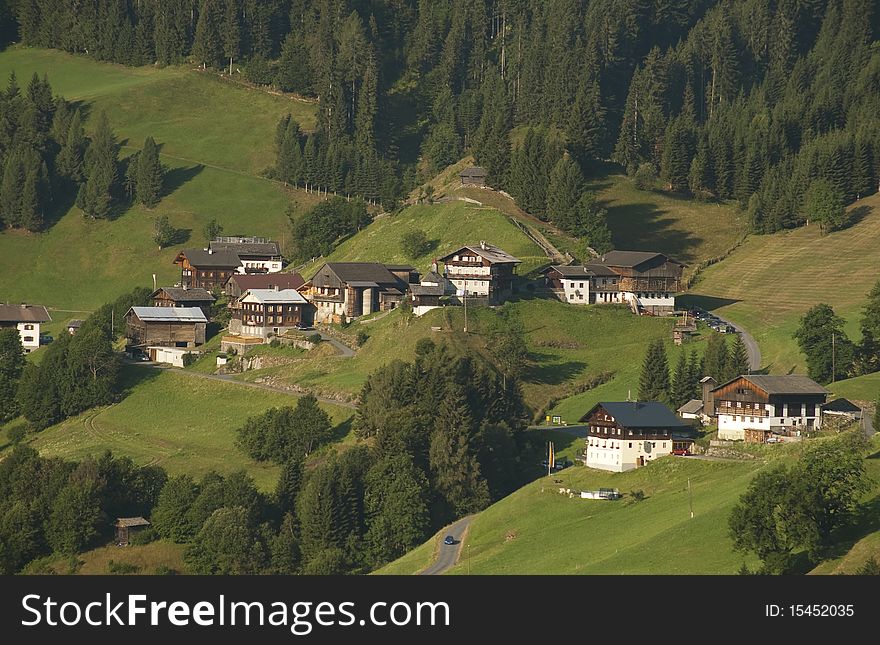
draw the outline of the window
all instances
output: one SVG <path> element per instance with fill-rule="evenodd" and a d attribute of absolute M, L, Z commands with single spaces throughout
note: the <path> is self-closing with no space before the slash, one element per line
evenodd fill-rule
<path fill-rule="evenodd" d="M 579 288 L 583 288 L 584 287 L 584 283 L 579 283 Z"/>
<path fill-rule="evenodd" d="M 780 418 L 779 421 L 779 425 L 784 424 L 784 418 Z"/>
<path fill-rule="evenodd" d="M 24 342 L 34 342 L 34 337 L 32 336 L 25 336 L 24 338 Z"/>
<path fill-rule="evenodd" d="M 652 448 L 656 448 L 656 442 L 652 442 Z"/>
<path fill-rule="evenodd" d="M 629 442 L 628 447 L 630 448 L 634 447 L 633 446 L 632 442 Z"/>
<path fill-rule="evenodd" d="M 815 404 L 809 403 L 811 404 L 806 404 L 806 409 L 804 415 L 804 416 L 808 417 L 812 417 L 816 416 L 815 411 Z"/>
<path fill-rule="evenodd" d="M 570 299 L 574 299 L 574 294 L 570 294 L 569 297 Z"/>
<path fill-rule="evenodd" d="M 32 330 L 34 329 L 34 325 L 32 324 L 25 324 L 24 327 L 25 330 Z"/>

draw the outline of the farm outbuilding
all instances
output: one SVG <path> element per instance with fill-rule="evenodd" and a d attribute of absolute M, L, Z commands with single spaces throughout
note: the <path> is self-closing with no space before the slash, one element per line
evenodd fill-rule
<path fill-rule="evenodd" d="M 128 546 L 132 535 L 151 525 L 149 521 L 142 517 L 131 517 L 127 518 L 118 518 L 115 524 L 117 541 L 117 546 Z"/>
<path fill-rule="evenodd" d="M 468 185 L 482 187 L 486 186 L 487 173 L 484 168 L 477 166 L 471 166 L 461 171 L 460 176 L 461 185 L 466 186 Z"/>

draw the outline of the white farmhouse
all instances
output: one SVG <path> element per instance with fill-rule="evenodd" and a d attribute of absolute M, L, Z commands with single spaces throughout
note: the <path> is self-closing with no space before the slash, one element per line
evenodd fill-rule
<path fill-rule="evenodd" d="M 679 449 L 687 450 L 692 442 L 689 436 L 692 432 L 690 426 L 686 425 L 666 406 L 657 402 L 627 402 L 599 402 L 579 420 L 588 426 L 585 450 L 585 462 L 588 467 L 617 472 L 632 470 Z"/>
<path fill-rule="evenodd" d="M 22 345 L 26 354 L 39 348 L 41 335 L 40 328 L 41 323 L 50 322 L 51 318 L 46 308 L 41 305 L 30 305 L 22 303 L 21 305 L 0 304 L 0 328 L 18 328 Z"/>

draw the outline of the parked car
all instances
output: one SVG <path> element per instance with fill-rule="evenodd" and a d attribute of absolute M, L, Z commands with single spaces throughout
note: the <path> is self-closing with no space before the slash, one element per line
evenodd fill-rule
<path fill-rule="evenodd" d="M 447 545 L 453 545 L 455 544 L 455 540 L 453 536 L 451 535 L 447 535 L 444 539 L 444 544 Z"/>
<path fill-rule="evenodd" d="M 47 335 L 41 335 L 40 338 L 40 344 L 43 345 L 49 344 L 53 342 L 54 338 L 50 335 L 45 334 Z"/>
<path fill-rule="evenodd" d="M 689 456 L 690 452 L 686 449 L 674 449 L 672 452 L 673 455 L 682 456 Z"/>

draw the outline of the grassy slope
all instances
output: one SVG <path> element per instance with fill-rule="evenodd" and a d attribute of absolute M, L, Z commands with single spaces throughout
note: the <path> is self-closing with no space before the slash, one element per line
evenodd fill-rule
<path fill-rule="evenodd" d="M 522 260 L 523 264 L 517 269 L 520 276 L 547 261 L 542 251 L 502 215 L 493 209 L 475 206 L 461 201 L 430 205 L 426 204 L 410 206 L 397 215 L 382 216 L 362 231 L 344 242 L 325 259 L 329 261 L 377 261 L 390 264 L 399 263 L 411 263 L 423 271 L 429 270 L 433 258 L 439 257 L 465 244 L 477 244 L 481 239 L 501 248 Z M 401 246 L 401 240 L 407 232 L 421 229 L 436 246 L 420 258 L 407 257 Z M 310 276 L 318 267 L 317 263 L 304 269 L 304 275 Z"/>
<path fill-rule="evenodd" d="M 210 218 L 217 218 L 228 232 L 282 237 L 288 223 L 284 212 L 291 197 L 304 209 L 316 199 L 300 191 L 289 191 L 257 175 L 272 163 L 274 128 L 280 115 L 290 111 L 306 128 L 314 125 L 314 108 L 309 104 L 238 87 L 211 76 L 182 68 L 125 68 L 59 52 L 15 47 L 0 53 L 0 79 L 14 69 L 23 85 L 34 71 L 47 74 L 55 92 L 77 102 L 92 117 L 86 124 L 88 130 L 100 109 L 105 109 L 118 139 L 127 145 L 121 152 L 122 158 L 139 149 L 148 134 L 162 145 L 162 161 L 171 169 L 165 185 L 170 193 L 152 212 L 136 205 L 113 221 L 85 221 L 76 207 L 71 209 L 47 232 L 38 236 L 14 231 L 0 234 L 0 300 L 40 302 L 59 309 L 88 311 L 137 285 L 150 285 L 155 272 L 160 282 L 172 282 L 180 273 L 170 262 L 184 244 L 202 245 L 201 229 Z M 152 220 L 158 214 L 168 215 L 173 226 L 185 232 L 180 243 L 159 253 L 151 241 Z M 66 320 L 79 314 L 61 311 L 56 315 Z M 73 196 L 67 196 L 63 209 L 69 208 Z"/>
<path fill-rule="evenodd" d="M 109 449 L 116 454 L 129 456 L 138 464 L 160 464 L 171 474 L 188 473 L 196 477 L 212 469 L 223 472 L 245 469 L 263 490 L 271 490 L 276 483 L 278 467 L 253 461 L 234 445 L 236 430 L 250 416 L 274 406 L 295 405 L 296 399 L 289 395 L 185 376 L 169 371 L 160 371 L 138 366 L 127 367 L 127 376 L 131 382 L 131 394 L 118 404 L 90 411 L 45 430 L 35 436 L 31 444 L 44 455 L 77 459 Z M 322 404 L 336 426 L 336 438 L 341 439 L 348 431 L 349 410 Z"/>
<path fill-rule="evenodd" d="M 733 552 L 727 528 L 729 512 L 764 461 L 706 461 L 668 456 L 640 469 L 624 473 L 608 473 L 576 466 L 554 475 L 552 479 L 563 479 L 565 487 L 579 491 L 614 486 L 624 493 L 641 488 L 648 497 L 640 503 L 592 501 L 558 494 L 559 485 L 546 477 L 531 483 L 481 512 L 472 523 L 467 541 L 470 546 L 470 571 L 475 574 L 734 574 L 744 562 L 754 568 L 756 560 Z M 856 568 L 872 553 L 877 553 L 876 510 L 880 494 L 880 461 L 872 457 L 865 460 L 867 474 L 874 481 L 863 499 L 865 510 L 854 527 L 838 534 L 839 557 L 818 567 L 813 573 L 828 573 Z M 379 573 L 414 574 L 429 562 L 434 542 L 430 541 L 383 569 Z M 795 460 L 802 447 L 793 445 L 759 451 L 765 458 Z M 464 551 L 460 563 L 450 571 L 453 575 L 467 573 Z M 688 481 L 691 489 L 694 518 L 690 518 Z M 875 438 L 873 450 L 879 445 Z"/>
<path fill-rule="evenodd" d="M 865 375 L 830 384 L 826 387 L 836 396 L 861 401 L 876 401 L 880 396 L 880 372 Z"/>
<path fill-rule="evenodd" d="M 183 557 L 186 546 L 161 540 L 144 545 L 121 548 L 111 545 L 98 547 L 76 556 L 79 564 L 75 574 L 82 575 L 105 575 L 109 573 L 109 564 L 111 560 L 116 563 L 133 565 L 138 567 L 137 575 L 155 574 L 157 567 L 163 566 L 178 573 L 186 573 L 186 567 Z M 41 562 L 58 573 L 67 573 L 70 569 L 69 558 L 60 557 L 55 560 L 42 560 Z"/>
<path fill-rule="evenodd" d="M 856 340 L 861 307 L 868 293 L 880 276 L 880 194 L 862 200 L 850 208 L 857 221 L 849 228 L 822 237 L 815 225 L 769 236 L 752 236 L 726 260 L 706 269 L 692 291 L 699 296 L 695 300 L 721 312 L 750 331 L 761 347 L 763 364 L 773 373 L 787 373 L 792 370 L 804 371 L 804 360 L 792 336 L 802 315 L 813 305 L 824 302 L 833 306 L 836 313 L 847 320 L 847 333 Z"/>
<path fill-rule="evenodd" d="M 620 175 L 610 175 L 590 183 L 590 188 L 596 192 L 600 202 L 608 211 L 608 221 L 615 247 L 619 249 L 648 250 L 663 252 L 689 265 L 686 276 L 697 263 L 723 255 L 746 233 L 746 217 L 728 204 L 705 203 L 674 197 L 658 191 L 640 191 L 635 188 L 631 179 Z"/>

